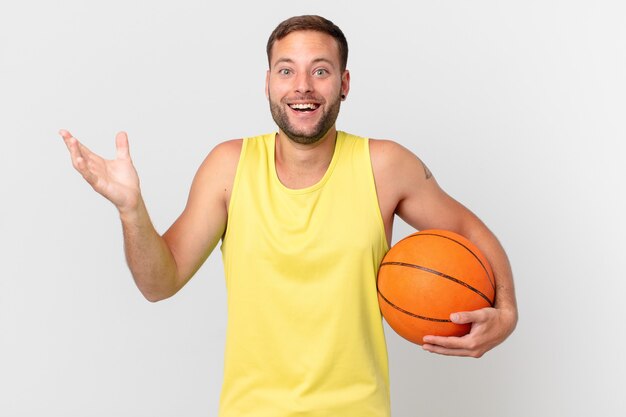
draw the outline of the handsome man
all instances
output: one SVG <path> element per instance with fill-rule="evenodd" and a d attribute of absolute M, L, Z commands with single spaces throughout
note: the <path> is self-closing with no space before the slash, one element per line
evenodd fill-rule
<path fill-rule="evenodd" d="M 141 196 L 138 177 L 130 159 L 127 136 L 122 132 L 116 136 L 117 159 L 108 162 L 88 150 L 66 131 L 60 131 L 71 153 L 73 164 L 94 189 L 115 204 L 122 220 L 127 260 L 138 288 L 150 302 L 171 297 L 189 281 L 221 239 L 228 294 L 228 325 L 220 416 L 324 416 L 361 417 L 390 415 L 387 356 L 376 292 L 376 269 L 389 246 L 395 214 L 417 229 L 437 228 L 455 231 L 473 240 L 488 257 L 496 276 L 497 291 L 495 307 L 452 315 L 453 322 L 472 323 L 471 333 L 463 338 L 427 336 L 424 349 L 440 354 L 478 357 L 501 342 L 514 330 L 517 318 L 512 276 L 507 258 L 496 238 L 477 217 L 441 190 L 425 165 L 413 154 L 393 141 L 364 139 L 336 130 L 335 121 L 350 88 L 350 74 L 346 69 L 348 48 L 344 35 L 332 22 L 317 16 L 300 16 L 283 21 L 270 36 L 267 49 L 269 64 L 265 90 L 273 117 L 279 128 L 278 133 L 220 143 L 212 150 L 195 175 L 185 210 L 162 237 L 153 228 Z"/>

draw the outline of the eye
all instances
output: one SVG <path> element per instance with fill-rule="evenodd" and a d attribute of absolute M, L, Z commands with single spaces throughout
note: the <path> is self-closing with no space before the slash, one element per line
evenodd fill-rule
<path fill-rule="evenodd" d="M 317 69 L 314 71 L 314 75 L 319 76 L 324 76 L 328 74 L 328 71 L 326 69 L 320 68 L 321 69 Z"/>
<path fill-rule="evenodd" d="M 277 72 L 281 75 L 288 75 L 292 72 L 290 71 L 292 70 L 285 68 L 281 69 Z"/>

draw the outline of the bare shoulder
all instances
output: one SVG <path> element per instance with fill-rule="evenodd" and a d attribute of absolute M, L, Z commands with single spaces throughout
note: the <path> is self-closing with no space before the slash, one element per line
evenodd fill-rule
<path fill-rule="evenodd" d="M 201 179 L 206 176 L 214 180 L 226 180 L 233 179 L 236 171 L 242 147 L 243 139 L 235 139 L 222 142 L 215 146 L 209 153 L 199 168 L 195 179 Z"/>
<path fill-rule="evenodd" d="M 215 146 L 209 153 L 205 159 L 202 166 L 209 165 L 216 165 L 222 168 L 232 167 L 232 165 L 237 165 L 241 151 L 243 142 L 243 139 L 234 139 L 232 140 L 224 141 Z"/>
<path fill-rule="evenodd" d="M 418 193 L 429 186 L 433 181 L 428 181 L 432 176 L 429 170 L 414 153 L 393 140 L 369 139 L 370 155 L 379 205 L 388 236 L 391 236 L 394 213 L 398 213 L 404 201 L 413 194 Z"/>
<path fill-rule="evenodd" d="M 431 178 L 432 174 L 420 158 L 408 149 L 396 142 L 392 140 L 370 139 L 370 153 L 375 177 L 383 179 L 389 177 L 390 182 L 394 178 L 398 179 L 398 176 L 414 178 L 421 177 L 426 180 Z"/>
<path fill-rule="evenodd" d="M 373 160 L 375 159 L 380 162 L 384 162 L 388 159 L 398 155 L 398 153 L 402 153 L 407 150 L 395 141 L 387 139 L 374 139 L 369 139 L 370 153 Z"/>
<path fill-rule="evenodd" d="M 217 198 L 225 208 L 227 207 L 235 177 L 243 142 L 243 139 L 235 139 L 222 142 L 215 146 L 208 154 L 200 166 L 194 178 L 190 195 L 190 202 L 205 202 Z"/>

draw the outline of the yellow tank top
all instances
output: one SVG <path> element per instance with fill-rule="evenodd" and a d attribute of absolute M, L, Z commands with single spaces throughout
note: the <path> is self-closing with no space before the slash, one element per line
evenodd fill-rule
<path fill-rule="evenodd" d="M 389 381 L 386 345 L 376 291 L 376 275 L 378 267 L 388 248 L 376 193 L 367 140 L 338 131 L 334 154 L 326 173 L 317 184 L 303 189 L 289 189 L 279 181 L 275 167 L 275 134 L 244 139 L 228 212 L 228 224 L 221 248 L 226 278 L 228 310 L 224 376 L 219 417 L 388 417 L 390 413 Z"/>

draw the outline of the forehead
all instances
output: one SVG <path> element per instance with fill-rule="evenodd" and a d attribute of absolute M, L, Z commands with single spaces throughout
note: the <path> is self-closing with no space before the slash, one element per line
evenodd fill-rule
<path fill-rule="evenodd" d="M 271 51 L 271 62 L 272 66 L 279 60 L 306 61 L 310 61 L 321 58 L 329 61 L 339 67 L 340 56 L 338 42 L 331 36 L 322 32 L 306 30 L 293 32 L 279 40 L 275 41 Z"/>

